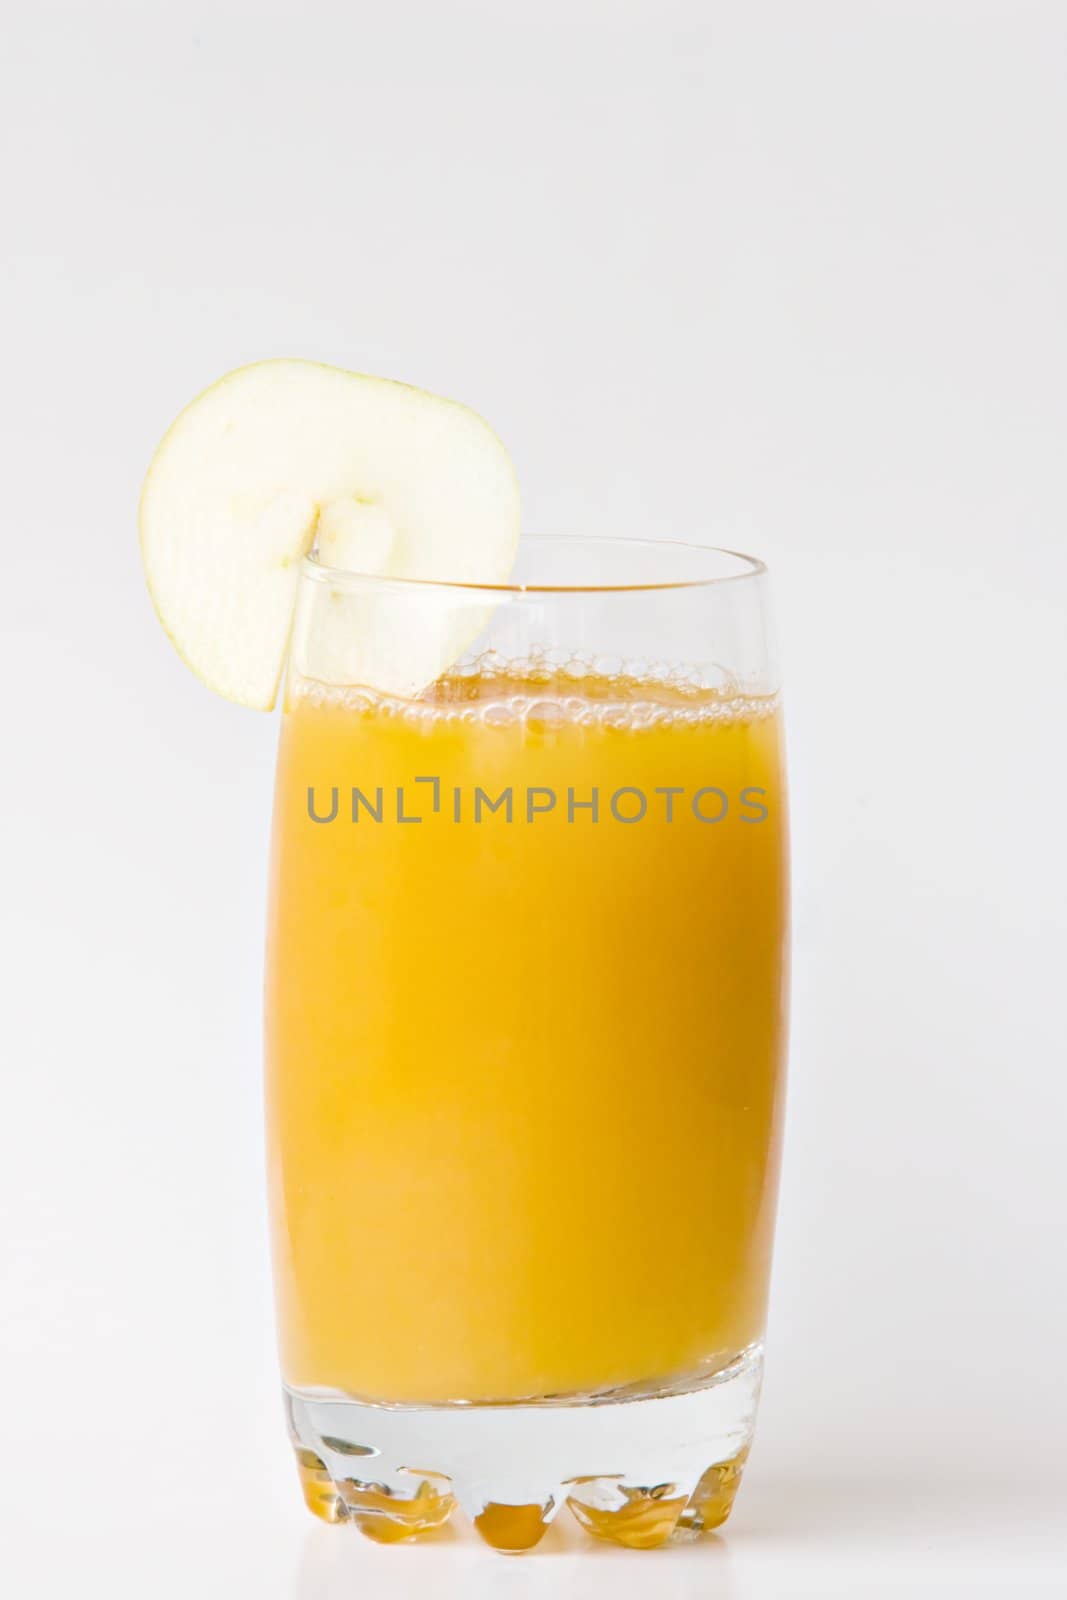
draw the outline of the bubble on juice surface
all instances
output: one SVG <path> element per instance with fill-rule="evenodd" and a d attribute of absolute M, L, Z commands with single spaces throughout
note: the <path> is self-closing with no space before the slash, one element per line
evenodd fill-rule
<path fill-rule="evenodd" d="M 546 650 L 515 661 L 491 650 L 461 662 L 411 701 L 362 686 L 338 686 L 295 675 L 290 684 L 290 697 L 320 705 L 338 707 L 356 715 L 382 717 L 427 730 L 446 724 L 508 728 L 520 724 L 547 731 L 567 724 L 627 732 L 664 727 L 753 722 L 773 715 L 779 706 L 777 694 L 750 694 L 716 668 L 713 673 L 657 661 L 569 655 L 556 659 Z"/>

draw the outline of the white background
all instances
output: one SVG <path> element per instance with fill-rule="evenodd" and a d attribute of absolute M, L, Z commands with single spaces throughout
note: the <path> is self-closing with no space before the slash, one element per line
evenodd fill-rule
<path fill-rule="evenodd" d="M 2 389 L 5 698 L 3 1115 L 0 1119 L 0 1577 L 13 1594 L 326 1599 L 352 1594 L 630 1596 L 1017 1592 L 1066 1582 L 1064 831 L 1067 11 L 1058 3 L 734 3 L 268 3 L 264 0 L 10 7 L 0 67 L 4 139 Z M 726 1540 L 648 1557 L 597 1549 L 553 1531 L 538 1555 L 514 1564 L 458 1542 L 383 1552 L 302 1512 L 277 1401 L 262 1193 L 258 1007 L 274 721 L 214 700 L 181 666 L 158 629 L 142 586 L 134 528 L 139 481 L 160 433 L 181 404 L 228 367 L 271 354 L 303 355 L 410 380 L 482 409 L 513 448 L 530 529 L 728 538 L 773 563 L 786 668 L 795 812 L 796 965 L 790 1113 L 765 1404 L 749 1479 Z"/>

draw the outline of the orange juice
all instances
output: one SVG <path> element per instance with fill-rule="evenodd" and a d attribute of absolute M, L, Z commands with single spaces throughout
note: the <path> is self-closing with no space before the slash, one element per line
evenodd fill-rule
<path fill-rule="evenodd" d="M 779 715 L 773 701 L 651 681 L 533 666 L 447 675 L 415 704 L 294 683 L 284 713 L 275 808 L 267 995 L 269 1168 L 283 1372 L 289 1385 L 393 1402 L 514 1399 L 671 1382 L 720 1367 L 762 1335 L 775 1198 L 783 1027 L 786 865 Z"/>

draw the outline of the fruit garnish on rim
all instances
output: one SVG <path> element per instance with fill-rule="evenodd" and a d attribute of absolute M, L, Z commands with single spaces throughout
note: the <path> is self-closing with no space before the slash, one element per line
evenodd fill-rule
<path fill-rule="evenodd" d="M 475 411 L 407 385 L 300 360 L 271 360 L 238 369 L 219 380 L 182 411 L 161 441 L 147 473 L 140 503 L 140 538 L 147 584 L 162 625 L 185 662 L 212 690 L 237 703 L 269 711 L 275 702 L 291 637 L 302 558 L 312 552 L 324 566 L 363 576 L 489 585 L 508 582 L 519 539 L 519 499 L 514 470 L 504 446 Z M 318 660 L 309 664 L 329 681 L 361 682 L 393 692 L 416 693 L 462 654 L 485 611 L 476 607 L 444 624 L 440 604 L 413 605 L 406 630 L 394 610 L 386 624 L 356 576 L 336 605 L 329 629 L 316 628 Z"/>

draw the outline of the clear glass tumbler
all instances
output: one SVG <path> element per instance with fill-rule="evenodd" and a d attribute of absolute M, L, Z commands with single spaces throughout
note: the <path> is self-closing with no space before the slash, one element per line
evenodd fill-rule
<path fill-rule="evenodd" d="M 327 1521 L 350 1521 L 383 1542 L 418 1536 L 461 1510 L 494 1548 L 530 1549 L 564 1503 L 593 1535 L 643 1548 L 726 1520 L 749 1446 L 758 1398 L 777 1176 L 787 985 L 787 840 L 780 715 L 762 563 L 727 551 L 678 544 L 567 538 L 527 541 L 514 585 L 495 588 L 370 578 L 304 562 L 283 719 L 276 790 L 267 986 L 267 1119 L 275 1282 L 288 1422 L 308 1506 Z"/>

